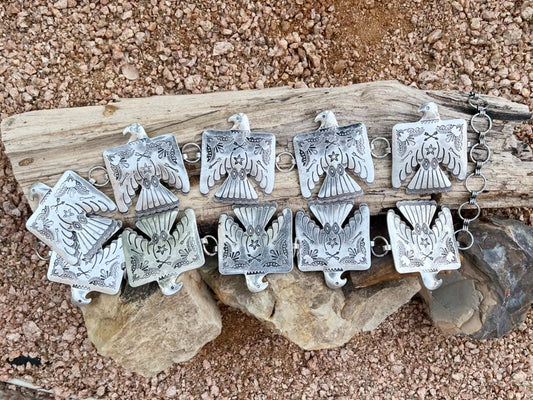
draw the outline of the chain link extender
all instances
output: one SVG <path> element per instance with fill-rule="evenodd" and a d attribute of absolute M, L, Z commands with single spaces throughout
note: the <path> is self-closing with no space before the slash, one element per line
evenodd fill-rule
<path fill-rule="evenodd" d="M 461 204 L 458 210 L 458 216 L 463 222 L 462 228 L 455 232 L 456 240 L 458 241 L 460 250 L 467 250 L 471 248 L 474 242 L 474 238 L 469 229 L 469 224 L 479 218 L 481 213 L 481 209 L 477 201 L 477 197 L 486 189 L 487 184 L 487 180 L 481 171 L 483 165 L 489 161 L 492 153 L 486 142 L 485 136 L 492 128 L 492 118 L 486 112 L 488 105 L 486 101 L 482 99 L 478 93 L 470 92 L 468 99 L 469 105 L 477 110 L 477 114 L 473 115 L 470 121 L 470 125 L 473 131 L 478 134 L 478 142 L 471 147 L 469 154 L 471 159 L 475 164 L 474 171 L 467 176 L 465 182 L 465 186 L 470 194 L 469 200 Z M 468 218 L 463 214 L 468 208 L 475 211 L 475 216 Z M 459 241 L 459 236 L 463 236 L 465 240 L 463 243 Z M 484 128 L 479 127 L 485 121 Z M 471 188 L 476 185 L 477 180 L 477 187 Z"/>

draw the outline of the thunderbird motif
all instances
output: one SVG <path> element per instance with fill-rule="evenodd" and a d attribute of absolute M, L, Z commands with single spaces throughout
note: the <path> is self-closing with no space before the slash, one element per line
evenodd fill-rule
<path fill-rule="evenodd" d="M 276 210 L 276 203 L 271 202 L 248 206 L 233 206 L 233 210 L 243 225 L 244 229 L 227 214 L 221 214 L 218 231 L 219 243 L 218 257 L 219 261 L 219 271 L 222 275 L 245 274 L 247 287 L 252 292 L 258 292 L 264 290 L 269 284 L 262 279 L 269 273 L 286 273 L 292 271 L 292 213 L 289 207 L 283 209 L 281 214 L 274 220 L 269 228 L 265 230 L 267 224 L 272 217 Z"/>
<path fill-rule="evenodd" d="M 393 127 L 392 142 L 392 157 L 393 161 L 392 176 L 392 184 L 394 188 L 399 189 L 408 176 L 417 168 L 416 172 L 406 188 L 406 192 L 410 194 L 434 193 L 443 192 L 451 190 L 451 183 L 441 167 L 446 168 L 459 182 L 466 178 L 467 158 L 467 125 L 464 119 L 441 120 L 436 103 L 428 103 L 421 106 L 418 111 L 424 113 L 419 122 L 398 124 Z"/>
<path fill-rule="evenodd" d="M 124 274 L 123 270 L 124 256 L 122 245 L 122 240 L 120 239 L 113 241 L 106 247 L 99 251 L 88 261 L 83 260 L 74 265 L 68 263 L 56 253 L 52 251 L 47 277 L 50 281 L 71 285 L 71 301 L 76 305 L 80 306 L 89 304 L 92 300 L 86 297 L 90 291 L 95 291 L 106 294 L 113 295 L 117 294 L 120 290 L 122 279 Z"/>
<path fill-rule="evenodd" d="M 349 201 L 321 204 L 317 201 L 309 202 L 309 207 L 320 222 L 322 229 L 314 222 L 308 214 L 301 210 L 296 213 L 295 222 L 296 239 L 299 244 L 298 253 L 298 268 L 303 271 L 323 271 L 326 283 L 330 288 L 335 289 L 344 286 L 347 280 L 340 277 L 345 271 L 354 270 L 365 270 L 370 268 L 370 218 L 369 209 L 366 204 L 361 204 L 358 211 L 354 212 L 344 228 L 343 223 L 353 207 L 353 203 Z"/>
<path fill-rule="evenodd" d="M 190 208 L 186 208 L 181 219 L 171 234 L 172 226 L 178 214 L 177 210 L 169 211 L 155 215 L 138 219 L 135 224 L 142 232 L 149 236 L 149 240 L 130 229 L 125 229 L 122 234 L 127 275 L 130 286 L 137 287 L 156 280 L 164 295 L 172 295 L 181 289 L 183 283 L 175 280 L 184 272 L 201 267 L 205 262 L 202 246 L 198 233 L 194 211 Z"/>
<path fill-rule="evenodd" d="M 428 289 L 433 290 L 438 288 L 442 282 L 437 276 L 438 272 L 444 270 L 451 270 L 460 268 L 460 261 L 457 242 L 454 235 L 453 220 L 449 209 L 443 205 L 431 229 L 431 224 L 438 204 L 434 201 L 419 200 L 417 201 L 402 201 L 397 203 L 398 208 L 411 225 L 410 227 L 392 210 L 388 210 L 387 222 L 393 256 L 396 269 L 399 273 L 420 273 L 424 284 Z"/>
<path fill-rule="evenodd" d="M 131 134 L 130 141 L 125 145 L 103 151 L 104 162 L 109 173 L 109 177 L 120 212 L 126 213 L 139 186 L 141 187 L 138 200 L 135 209 L 138 216 L 145 216 L 176 208 L 179 204 L 178 198 L 160 182 L 164 182 L 185 194 L 189 192 L 190 188 L 189 180 L 177 142 L 172 134 L 165 134 L 150 139 L 140 124 L 134 123 L 124 129 L 123 134 Z"/>
<path fill-rule="evenodd" d="M 226 173 L 227 177 L 215 194 L 214 201 L 238 204 L 254 202 L 259 198 L 248 179 L 249 176 L 258 184 L 265 194 L 269 194 L 273 191 L 275 166 L 275 136 L 270 133 L 251 133 L 248 118 L 243 112 L 230 117 L 227 121 L 235 123 L 229 131 L 205 130 L 202 136 L 202 159 L 200 179 L 200 192 L 205 196 Z"/>
<path fill-rule="evenodd" d="M 39 182 L 34 183 L 30 189 L 29 196 L 30 200 L 39 199 L 39 204 L 35 211 L 26 223 L 26 228 L 36 236 L 68 263 L 75 265 L 83 261 L 87 262 L 92 259 L 102 246 L 121 226 L 121 222 L 98 215 L 116 211 L 116 205 L 110 199 L 73 171 L 65 171 L 53 188 Z"/>
<path fill-rule="evenodd" d="M 333 111 L 323 111 L 315 117 L 315 122 L 320 122 L 320 128 L 316 131 L 298 135 L 294 137 L 294 146 L 302 195 L 306 198 L 311 197 L 312 191 L 322 175 L 326 175 L 318 194 L 319 199 L 328 199 L 333 200 L 350 199 L 363 193 L 362 189 L 350 175 L 348 171 L 358 176 L 368 184 L 374 182 L 374 168 L 365 125 L 360 123 L 343 127 L 339 127 Z"/>

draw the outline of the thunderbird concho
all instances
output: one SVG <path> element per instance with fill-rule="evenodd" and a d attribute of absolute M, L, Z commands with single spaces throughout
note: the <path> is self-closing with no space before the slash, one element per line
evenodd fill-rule
<path fill-rule="evenodd" d="M 183 272 L 202 267 L 205 261 L 201 240 L 198 233 L 194 211 L 190 208 L 186 208 L 183 212 L 181 219 L 172 232 L 172 227 L 178 214 L 177 209 L 138 219 L 134 225 L 150 238 L 150 240 L 128 228 L 123 231 L 122 236 L 128 282 L 133 287 L 141 286 L 150 282 L 156 281 L 161 289 L 162 293 L 166 295 L 172 295 L 180 290 L 184 283 L 175 281 Z"/>
<path fill-rule="evenodd" d="M 344 286 L 347 280 L 340 277 L 345 271 L 354 270 L 365 270 L 370 268 L 370 214 L 367 204 L 361 204 L 358 211 L 355 211 L 345 226 L 343 224 L 353 207 L 353 203 L 349 201 L 322 204 L 316 201 L 309 202 L 309 207 L 321 224 L 321 229 L 304 210 L 300 210 L 296 213 L 295 222 L 296 241 L 298 245 L 297 255 L 298 261 L 298 268 L 302 271 L 323 271 L 326 283 L 330 288 L 335 289 Z"/>
<path fill-rule="evenodd" d="M 270 227 L 266 229 L 267 224 L 274 214 L 277 207 L 275 202 L 269 202 L 256 205 L 236 205 L 232 207 L 234 212 L 243 225 L 244 229 L 227 214 L 221 214 L 218 231 L 219 243 L 218 250 L 219 272 L 223 275 L 245 274 L 247 287 L 252 292 L 258 292 L 264 290 L 269 284 L 262 279 L 269 273 L 286 273 L 292 270 L 293 257 L 292 242 L 292 211 L 288 207 L 283 209 L 281 214 L 273 221 Z"/>

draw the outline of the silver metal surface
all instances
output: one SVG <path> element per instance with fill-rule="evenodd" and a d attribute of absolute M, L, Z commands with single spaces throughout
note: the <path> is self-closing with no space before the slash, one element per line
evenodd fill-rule
<path fill-rule="evenodd" d="M 165 134 L 153 138 L 149 138 L 140 124 L 136 123 L 125 128 L 122 134 L 130 134 L 136 139 L 124 145 L 103 151 L 103 156 L 118 207 L 121 213 L 127 213 L 137 190 L 140 186 L 139 197 L 135 209 L 138 216 L 144 216 L 176 208 L 179 204 L 178 198 L 160 182 L 164 182 L 183 193 L 188 193 L 190 189 L 189 180 L 178 144 L 172 134 Z"/>
<path fill-rule="evenodd" d="M 90 168 L 88 172 L 88 180 L 93 186 L 98 187 L 103 187 L 107 185 L 110 182 L 108 173 L 106 168 L 102 166 L 95 166 L 91 168 Z M 97 170 L 100 170 L 104 172 L 104 182 L 100 183 L 96 181 L 96 179 L 92 177 L 93 172 Z"/>
<path fill-rule="evenodd" d="M 257 201 L 258 197 L 248 178 L 252 178 L 266 195 L 273 191 L 275 168 L 275 136 L 270 133 L 259 133 L 251 132 L 247 116 L 243 112 L 230 117 L 227 121 L 235 123 L 229 131 L 205 130 L 202 136 L 202 148 L 200 182 L 200 192 L 206 196 L 217 182 L 227 175 L 224 181 L 213 197 L 215 201 L 237 204 L 244 204 Z"/>
<path fill-rule="evenodd" d="M 135 224 L 137 228 L 150 237 L 150 240 L 132 230 L 127 228 L 123 231 L 122 236 L 128 282 L 133 287 L 141 286 L 150 282 L 157 281 L 164 295 L 172 295 L 181 289 L 183 282 L 177 282 L 177 278 L 184 272 L 201 267 L 205 262 L 201 241 L 198 232 L 194 211 L 190 208 L 186 208 L 183 212 L 180 220 L 171 234 L 172 228 L 178 214 L 177 209 L 138 219 Z"/>
<path fill-rule="evenodd" d="M 350 175 L 348 171 L 358 176 L 368 184 L 374 182 L 374 169 L 369 142 L 365 125 L 360 123 L 343 127 L 339 127 L 333 111 L 323 111 L 315 118 L 315 122 L 320 122 L 320 126 L 317 131 L 301 134 L 294 137 L 295 156 L 297 161 L 300 184 L 302 195 L 306 198 L 311 197 L 314 188 L 324 174 L 326 174 L 318 194 L 318 199 L 331 200 L 351 199 L 363 193 L 362 189 Z"/>
<path fill-rule="evenodd" d="M 466 178 L 467 162 L 467 125 L 464 119 L 441 120 L 436 103 L 428 103 L 421 106 L 418 111 L 423 113 L 423 117 L 418 122 L 397 124 L 393 127 L 392 140 L 392 186 L 398 190 L 411 173 L 416 170 L 406 189 L 406 193 L 411 194 L 438 193 L 451 190 L 451 183 L 443 169 L 447 169 L 457 180 L 461 181 Z"/>
<path fill-rule="evenodd" d="M 30 189 L 29 196 L 30 200 L 39 199 L 39 204 L 35 211 L 26 223 L 26 228 L 66 261 L 70 264 L 77 264 L 82 260 L 89 261 L 100 250 L 102 246 L 121 226 L 121 222 L 98 215 L 116 211 L 116 206 L 114 202 L 73 171 L 66 171 L 52 188 L 40 182 L 33 184 Z"/>
<path fill-rule="evenodd" d="M 245 274 L 247 287 L 252 292 L 258 292 L 264 290 L 269 284 L 262 279 L 269 273 L 286 273 L 291 271 L 293 262 L 292 239 L 292 213 L 289 207 L 283 209 L 281 214 L 273 221 L 267 230 L 266 226 L 276 211 L 276 203 L 270 202 L 254 205 L 242 206 L 233 206 L 234 212 L 243 225 L 244 229 L 230 216 L 226 214 L 222 214 L 219 220 L 218 235 L 218 243 L 219 271 L 222 275 Z"/>
<path fill-rule="evenodd" d="M 71 285 L 71 300 L 75 305 L 82 306 L 90 303 L 91 299 L 87 298 L 88 293 L 94 291 L 106 294 L 113 295 L 117 294 L 120 290 L 123 274 L 124 255 L 122 247 L 122 238 L 113 241 L 107 246 L 98 252 L 90 259 L 86 261 L 82 260 L 78 263 L 73 265 L 68 263 L 56 253 L 52 251 L 47 277 L 51 281 Z"/>
<path fill-rule="evenodd" d="M 438 204 L 431 200 L 416 200 L 414 201 L 400 201 L 396 205 L 412 227 L 410 227 L 392 210 L 388 210 L 387 222 L 393 256 L 396 270 L 400 273 L 411 273 L 416 272 L 420 273 L 424 284 L 430 291 L 439 287 L 442 282 L 437 276 L 438 272 L 444 270 L 451 270 L 460 268 L 460 261 L 457 242 L 454 235 L 453 221 L 449 208 L 442 206 L 431 228 L 433 218 Z"/>
<path fill-rule="evenodd" d="M 361 204 L 358 211 L 355 211 L 344 227 L 343 224 L 353 207 L 353 203 L 349 201 L 321 204 L 316 201 L 309 202 L 309 207 L 320 223 L 322 228 L 317 225 L 305 211 L 300 210 L 296 213 L 295 222 L 296 239 L 299 244 L 297 255 L 297 266 L 302 271 L 323 271 L 326 283 L 330 288 L 335 289 L 344 286 L 347 280 L 340 277 L 345 271 L 356 270 L 366 270 L 371 266 L 370 229 L 370 218 L 369 209 L 366 204 Z"/>

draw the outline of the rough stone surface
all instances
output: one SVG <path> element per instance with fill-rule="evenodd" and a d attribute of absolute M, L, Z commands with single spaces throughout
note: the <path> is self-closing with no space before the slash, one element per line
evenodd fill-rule
<path fill-rule="evenodd" d="M 439 289 L 431 293 L 421 291 L 429 307 L 431 317 L 436 325 L 444 332 L 450 334 L 466 334 L 477 339 L 482 339 L 499 337 L 516 328 L 524 321 L 533 301 L 533 228 L 516 221 L 497 217 L 492 217 L 470 226 L 476 242 L 470 250 L 465 252 L 461 269 L 452 274 L 443 277 L 444 283 Z"/>
<path fill-rule="evenodd" d="M 291 273 L 268 275 L 266 279 L 270 285 L 263 291 L 255 294 L 248 291 L 243 276 L 221 276 L 212 262 L 201 271 L 204 279 L 223 303 L 241 310 L 259 319 L 272 329 L 281 334 L 305 350 L 313 350 L 337 347 L 343 345 L 359 332 L 373 330 L 386 318 L 411 299 L 421 289 L 418 279 L 413 277 L 375 285 L 365 288 L 355 289 L 349 280 L 343 289 L 335 290 L 330 289 L 325 285 L 322 273 L 303 273 L 295 268 Z"/>
<path fill-rule="evenodd" d="M 153 376 L 174 363 L 186 361 L 192 358 L 205 344 L 214 339 L 220 334 L 222 326 L 220 312 L 210 293 L 196 271 L 190 271 L 182 275 L 183 288 L 173 296 L 164 296 L 156 285 L 146 285 L 135 289 L 128 286 L 120 296 L 97 296 L 90 304 L 82 308 L 89 337 L 101 355 L 110 357 L 127 369 L 145 376 Z"/>

